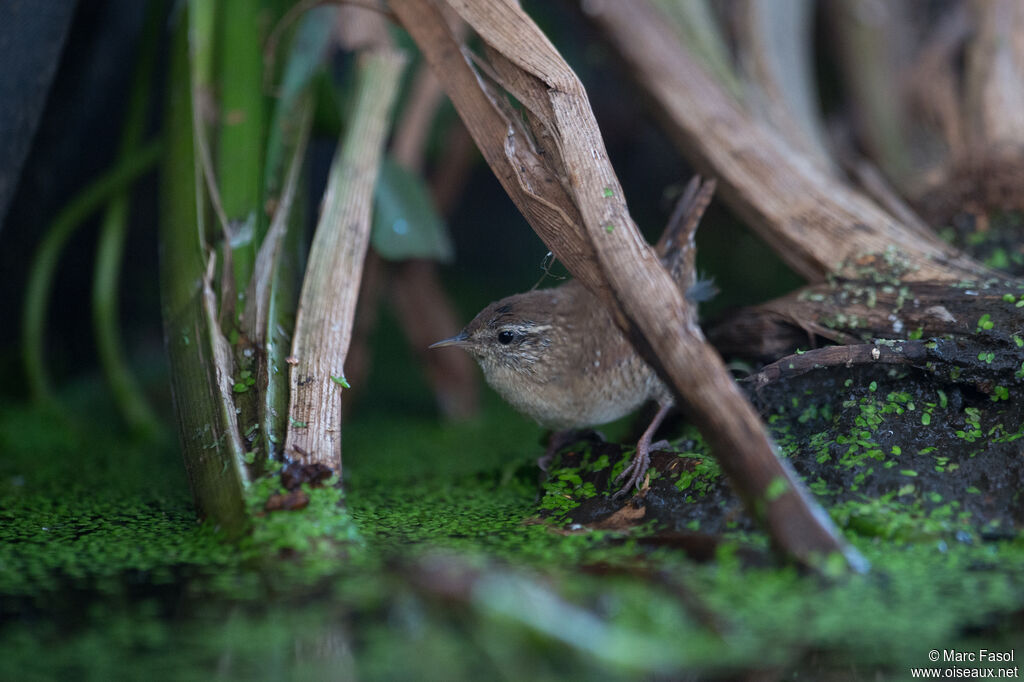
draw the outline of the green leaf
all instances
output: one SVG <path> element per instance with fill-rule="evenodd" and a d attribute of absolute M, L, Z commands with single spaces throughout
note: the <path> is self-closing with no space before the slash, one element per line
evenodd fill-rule
<path fill-rule="evenodd" d="M 391 159 L 387 157 L 382 164 L 379 178 L 375 191 L 375 207 L 370 243 L 380 256 L 389 260 L 400 260 L 412 258 L 424 258 L 447 262 L 453 259 L 453 248 L 445 224 L 437 212 L 421 177 L 404 168 Z"/>

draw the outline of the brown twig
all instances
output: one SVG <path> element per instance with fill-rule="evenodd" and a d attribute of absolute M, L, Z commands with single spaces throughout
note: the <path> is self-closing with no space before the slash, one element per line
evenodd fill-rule
<path fill-rule="evenodd" d="M 815 371 L 841 366 L 848 369 L 855 366 L 883 364 L 898 365 L 914 365 L 926 357 L 927 351 L 924 341 L 906 341 L 896 345 L 885 345 L 867 344 L 832 346 L 811 350 L 800 354 L 787 356 L 764 367 L 759 371 L 744 378 L 744 382 L 753 386 L 755 390 L 775 381 L 791 378 Z"/>

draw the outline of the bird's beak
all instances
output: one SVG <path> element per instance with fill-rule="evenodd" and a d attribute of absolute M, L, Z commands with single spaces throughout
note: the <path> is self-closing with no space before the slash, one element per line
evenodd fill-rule
<path fill-rule="evenodd" d="M 468 344 L 468 336 L 464 331 L 454 336 L 437 342 L 427 347 L 431 349 L 452 346 L 464 346 Z"/>

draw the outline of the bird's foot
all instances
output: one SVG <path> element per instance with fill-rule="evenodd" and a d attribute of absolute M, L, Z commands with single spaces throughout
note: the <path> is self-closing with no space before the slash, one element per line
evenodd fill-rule
<path fill-rule="evenodd" d="M 658 411 L 645 431 L 637 444 L 636 451 L 631 462 L 624 471 L 615 478 L 615 484 L 626 478 L 626 484 L 614 495 L 613 499 L 621 498 L 634 489 L 638 489 L 647 472 L 650 465 L 650 450 L 659 448 L 664 441 L 660 441 L 652 446 L 651 441 L 654 434 L 672 406 L 672 403 L 662 403 L 659 407 Z"/>
<path fill-rule="evenodd" d="M 649 449 L 638 446 L 637 450 L 632 459 L 630 464 L 615 478 L 614 482 L 618 483 L 624 479 L 626 481 L 624 485 L 618 492 L 613 495 L 613 499 L 617 499 L 627 495 L 634 489 L 639 489 L 640 485 L 646 474 L 650 464 L 650 460 Z"/>

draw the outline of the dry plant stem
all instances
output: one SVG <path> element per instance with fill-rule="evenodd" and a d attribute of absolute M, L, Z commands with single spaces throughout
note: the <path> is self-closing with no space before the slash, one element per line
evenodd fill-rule
<path fill-rule="evenodd" d="M 968 64 L 966 82 L 966 108 L 970 143 L 974 151 L 997 157 L 1008 154 L 1020 161 L 1024 153 L 1024 4 L 1016 0 L 976 0 L 970 4 L 975 14 L 977 31 L 968 48 Z"/>
<path fill-rule="evenodd" d="M 895 245 L 918 268 L 907 277 L 919 280 L 978 277 L 988 270 L 933 237 L 925 238 L 905 227 L 869 199 L 823 173 L 804 155 L 787 145 L 780 136 L 744 111 L 712 78 L 668 30 L 658 12 L 646 1 L 590 0 L 585 7 L 595 21 L 602 26 L 641 82 L 662 108 L 669 129 L 683 149 L 698 166 L 719 178 L 725 200 L 792 268 L 810 280 L 820 280 L 852 258 L 865 253 L 880 253 Z"/>
<path fill-rule="evenodd" d="M 843 72 L 844 83 L 851 92 L 850 103 L 858 139 L 867 149 L 870 156 L 890 180 L 902 186 L 910 180 L 914 169 L 909 133 L 912 125 L 904 99 L 900 97 L 898 77 L 906 65 L 909 49 L 914 39 L 908 3 L 875 3 L 868 0 L 851 0 L 830 4 L 832 29 L 840 52 L 839 62 Z"/>
<path fill-rule="evenodd" d="M 376 324 L 380 299 L 384 291 L 384 265 L 380 257 L 371 248 L 366 255 L 360 282 L 350 343 L 344 362 L 344 375 L 350 387 L 349 400 L 343 402 L 342 419 L 346 417 L 353 400 L 363 388 L 371 370 L 372 352 L 370 345 L 370 336 Z M 334 30 L 339 46 L 350 51 L 365 49 L 392 49 L 393 45 L 388 30 L 388 24 L 383 14 L 369 12 L 355 5 L 344 4 L 337 9 Z"/>
<path fill-rule="evenodd" d="M 498 0 L 469 2 L 454 0 L 448 2 L 491 48 L 491 67 L 506 89 L 527 108 L 532 128 L 528 139 L 486 94 L 431 0 L 393 0 L 390 5 L 438 75 L 476 142 L 506 189 L 541 238 L 575 276 L 600 297 L 641 354 L 660 373 L 706 436 L 728 476 L 756 515 L 763 519 L 778 546 L 804 563 L 816 565 L 827 555 L 841 551 L 854 564 L 863 561 L 845 546 L 826 515 L 811 501 L 789 468 L 778 459 L 765 428 L 695 324 L 693 311 L 630 218 L 583 88 L 549 41 L 517 6 Z M 768 487 L 785 492 L 768 500 Z"/>
<path fill-rule="evenodd" d="M 907 229 L 915 232 L 925 239 L 929 239 L 933 233 L 924 220 L 900 197 L 875 165 L 867 160 L 859 159 L 852 159 L 843 164 L 863 190 L 901 222 Z"/>
<path fill-rule="evenodd" d="M 472 359 L 464 353 L 454 352 L 425 353 L 426 347 L 438 339 L 453 336 L 459 329 L 453 307 L 441 287 L 435 262 L 418 260 L 396 263 L 388 268 L 390 292 L 400 326 L 422 365 L 433 388 L 441 413 L 448 417 L 463 418 L 471 416 L 477 409 L 478 387 Z M 428 67 L 421 66 L 414 80 L 411 94 L 396 128 L 391 154 L 395 161 L 414 172 L 420 172 L 430 124 L 445 94 Z M 339 34 L 347 45 L 389 46 L 391 42 L 384 16 L 353 7 L 343 7 L 338 14 Z M 367 346 L 368 336 L 373 327 L 375 312 L 367 309 L 376 305 L 379 289 L 360 296 L 352 354 L 345 365 L 364 377 L 368 375 L 370 356 Z M 457 34 L 464 35 L 467 27 L 455 15 L 447 19 Z M 379 275 L 383 275 L 383 263 L 376 263 Z"/>
<path fill-rule="evenodd" d="M 565 234 L 555 227 L 550 230 L 558 241 L 558 249 L 552 248 L 567 267 L 581 272 L 580 278 L 593 288 L 603 288 L 601 280 L 586 263 L 593 263 L 592 249 L 582 238 L 582 222 L 578 210 L 564 190 L 558 177 L 529 145 L 528 134 L 514 121 L 504 116 L 462 54 L 460 45 L 454 41 L 435 3 L 424 0 L 396 0 L 391 3 L 393 11 L 421 49 L 454 104 L 479 149 L 504 188 L 532 225 L 559 225 Z"/>
<path fill-rule="evenodd" d="M 734 23 L 737 28 L 736 44 L 739 51 L 739 65 L 745 77 L 746 101 L 794 147 L 799 149 L 820 166 L 823 172 L 834 172 L 834 166 L 828 151 L 824 127 L 817 104 L 817 91 L 814 85 L 812 61 L 812 21 L 814 8 L 809 0 L 791 0 L 780 3 L 767 3 L 760 0 L 740 0 L 733 8 Z"/>
<path fill-rule="evenodd" d="M 160 279 L 165 341 L 171 368 L 171 385 L 185 465 L 199 513 L 232 536 L 242 533 L 247 522 L 243 497 L 248 478 L 232 395 L 233 354 L 217 323 L 217 301 L 213 286 L 215 258 L 207 249 L 204 237 L 205 189 L 201 161 L 197 158 L 192 95 L 195 72 L 191 68 L 188 51 L 190 36 L 194 46 L 197 32 L 189 31 L 194 14 L 189 12 L 190 22 L 179 22 L 171 44 L 165 134 L 166 144 L 161 182 Z"/>
<path fill-rule="evenodd" d="M 471 170 L 479 155 L 472 139 L 460 121 L 452 122 L 445 134 L 444 150 L 438 160 L 430 181 L 430 188 L 439 212 L 443 215 L 449 215 L 460 198 Z"/>
<path fill-rule="evenodd" d="M 240 321 L 244 337 L 234 349 L 245 357 L 248 351 L 256 349 L 256 376 L 258 385 L 265 388 L 255 397 L 259 402 L 258 410 L 263 450 L 268 455 L 276 454 L 287 430 L 288 380 L 285 358 L 289 355 L 290 339 L 286 321 L 294 311 L 299 266 L 297 250 L 289 248 L 289 242 L 295 243 L 300 239 L 295 208 L 313 116 L 313 98 L 307 93 L 293 108 L 295 138 L 291 155 L 269 227 L 256 254 Z M 246 440 L 253 440 L 250 433 Z M 244 403 L 236 401 L 244 409 Z"/>
<path fill-rule="evenodd" d="M 251 343 L 261 347 L 266 343 L 269 317 L 270 297 L 274 266 L 283 243 L 301 174 L 313 117 L 312 102 L 307 100 L 297 107 L 299 117 L 297 138 L 282 190 L 266 235 L 257 254 L 245 299 L 245 307 L 241 322 L 244 330 Z"/>
<path fill-rule="evenodd" d="M 405 58 L 398 52 L 387 48 L 361 53 L 357 67 L 358 81 L 351 121 L 335 156 L 301 292 L 293 341 L 290 374 L 291 397 L 285 456 L 305 464 L 322 463 L 341 473 L 341 395 L 345 381 L 343 367 L 351 336 L 353 318 L 368 241 L 373 190 L 391 109 Z"/>
<path fill-rule="evenodd" d="M 907 77 L 912 105 L 921 110 L 924 117 L 935 123 L 953 159 L 963 158 L 967 148 L 964 114 L 960 108 L 960 81 L 955 64 L 961 53 L 961 49 L 972 30 L 967 8 L 961 3 L 951 7 L 930 33 Z"/>
<path fill-rule="evenodd" d="M 177 402 L 179 425 L 182 439 L 193 438 L 192 451 L 198 448 L 216 451 L 204 456 L 185 456 L 185 463 L 193 493 L 201 516 L 208 518 L 231 535 L 240 532 L 244 525 L 244 513 L 241 503 L 243 490 L 248 482 L 248 473 L 243 463 L 245 447 L 241 441 L 233 399 L 230 369 L 233 365 L 233 353 L 217 322 L 218 300 L 213 286 L 216 258 L 211 252 L 195 301 L 177 315 L 171 315 L 164 321 L 171 355 L 192 356 L 196 361 L 175 363 L 172 375 L 172 390 Z M 184 398 L 194 398 L 199 386 L 205 391 L 201 401 L 189 402 Z M 212 415 L 204 409 L 214 406 L 218 414 Z"/>
<path fill-rule="evenodd" d="M 388 22 L 385 14 L 372 11 L 368 11 L 366 7 L 342 1 L 336 9 L 334 33 L 338 43 L 343 49 L 354 51 L 369 49 L 395 49 L 388 33 Z"/>

